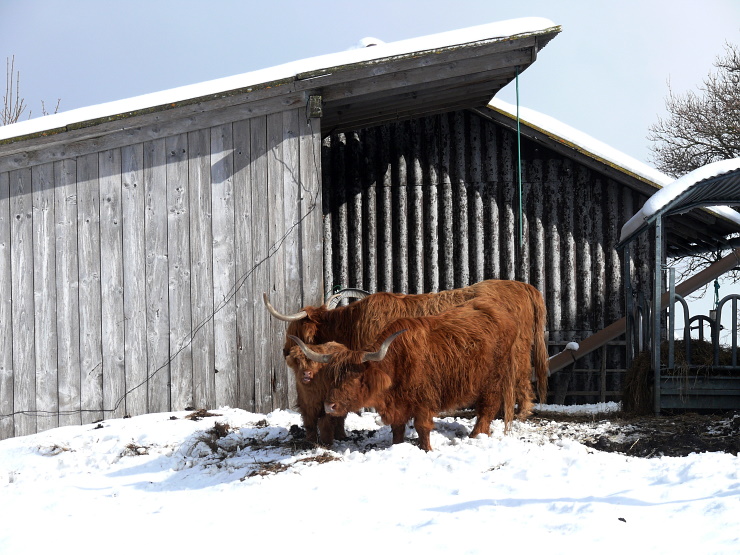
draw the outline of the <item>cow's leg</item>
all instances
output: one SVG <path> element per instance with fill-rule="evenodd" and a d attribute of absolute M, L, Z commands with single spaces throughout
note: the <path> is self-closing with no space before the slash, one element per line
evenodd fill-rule
<path fill-rule="evenodd" d="M 512 346 L 512 369 L 517 373 L 514 377 L 516 385 L 516 390 L 515 399 L 517 406 L 516 415 L 519 420 L 524 421 L 532 412 L 534 397 L 534 390 L 532 386 L 531 375 L 532 370 L 530 349 L 531 343 L 531 338 L 524 342 L 521 339 Z"/>
<path fill-rule="evenodd" d="M 425 410 L 419 410 L 414 416 L 414 425 L 419 437 L 419 447 L 426 451 L 432 451 L 430 439 L 430 432 L 434 429 L 433 412 Z"/>
<path fill-rule="evenodd" d="M 331 418 L 334 424 L 334 438 L 339 440 L 343 440 L 347 438 L 347 435 L 345 429 L 345 424 L 346 416 L 339 417 L 333 417 Z"/>
<path fill-rule="evenodd" d="M 476 404 L 476 422 L 472 431 L 469 437 L 475 437 L 482 433 L 490 436 L 491 431 L 490 428 L 492 420 L 495 418 L 501 409 L 502 403 L 502 399 L 500 391 L 492 390 L 488 387 L 485 392 Z"/>
<path fill-rule="evenodd" d="M 303 412 L 302 415 L 303 424 L 306 436 L 306 441 L 313 443 L 318 443 L 318 435 L 317 431 L 318 417 L 310 412 Z"/>
<path fill-rule="evenodd" d="M 405 422 L 401 424 L 395 424 L 391 425 L 392 433 L 392 443 L 395 444 L 403 443 L 405 438 L 406 423 Z"/>
<path fill-rule="evenodd" d="M 326 446 L 330 446 L 333 444 L 335 431 L 335 418 L 331 416 L 324 414 L 318 420 L 319 435 L 321 444 Z M 316 442 L 315 438 L 313 442 Z"/>

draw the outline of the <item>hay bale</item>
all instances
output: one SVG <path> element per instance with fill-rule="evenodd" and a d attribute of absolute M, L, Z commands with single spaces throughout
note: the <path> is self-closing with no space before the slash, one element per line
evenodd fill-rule
<path fill-rule="evenodd" d="M 660 360 L 663 374 L 667 374 L 687 377 L 691 376 L 727 375 L 729 371 L 716 368 L 714 364 L 714 348 L 711 342 L 691 339 L 691 366 L 686 360 L 686 341 L 677 339 L 674 343 L 674 368 L 669 371 L 665 369 L 668 362 L 668 341 L 661 342 L 661 355 Z M 651 369 L 651 353 L 643 350 L 634 360 L 626 375 L 622 398 L 623 408 L 625 412 L 638 415 L 651 413 L 653 409 L 653 373 Z M 719 366 L 730 366 L 732 362 L 732 353 L 730 347 L 720 346 L 719 359 Z"/>

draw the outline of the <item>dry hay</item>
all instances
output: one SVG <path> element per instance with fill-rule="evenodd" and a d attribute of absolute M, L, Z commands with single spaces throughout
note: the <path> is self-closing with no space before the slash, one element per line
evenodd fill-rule
<path fill-rule="evenodd" d="M 663 374 L 686 377 L 695 376 L 729 375 L 730 371 L 723 369 L 719 369 L 714 366 L 714 348 L 711 342 L 695 339 L 691 339 L 691 366 L 687 363 L 686 352 L 686 341 L 677 339 L 674 343 L 674 367 L 670 372 L 665 369 L 668 361 L 668 341 L 662 342 L 660 360 Z M 643 350 L 634 360 L 626 375 L 623 391 L 623 411 L 634 414 L 647 414 L 653 411 L 653 374 L 651 368 L 651 353 Z M 720 346 L 719 355 L 719 366 L 728 366 L 732 365 L 732 353 L 730 347 Z"/>

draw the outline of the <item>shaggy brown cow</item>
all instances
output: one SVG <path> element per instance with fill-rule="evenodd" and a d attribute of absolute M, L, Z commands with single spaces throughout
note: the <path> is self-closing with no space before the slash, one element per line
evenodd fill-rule
<path fill-rule="evenodd" d="M 265 293 L 263 297 L 266 305 L 272 315 L 289 323 L 287 334 L 296 336 L 309 345 L 333 341 L 345 344 L 351 349 L 361 349 L 371 344 L 379 337 L 379 333 L 387 324 L 400 317 L 412 317 L 437 314 L 451 307 L 460 305 L 474 298 L 487 298 L 514 316 L 522 327 L 521 341 L 530 346 L 538 388 L 539 402 L 546 402 L 548 366 L 548 356 L 545 338 L 546 307 L 542 295 L 535 287 L 522 282 L 507 280 L 486 280 L 464 288 L 431 293 L 410 295 L 379 292 L 345 306 L 330 309 L 325 305 L 318 307 L 308 306 L 294 315 L 282 315 L 271 306 Z M 517 378 L 517 392 L 518 416 L 524 420 L 531 412 L 533 396 L 530 367 L 525 367 Z M 287 357 L 292 344 L 286 337 L 283 354 Z"/>
<path fill-rule="evenodd" d="M 286 359 L 287 365 L 293 370 L 295 377 L 298 409 L 301 414 L 307 441 L 318 443 L 320 438 L 322 443 L 328 445 L 335 439 L 344 439 L 346 435 L 344 427 L 344 417 L 339 418 L 327 415 L 324 410 L 324 403 L 331 385 L 331 381 L 317 375 L 323 366 L 307 359 L 299 347 L 294 345 L 290 350 Z M 331 342 L 327 344 L 328 348 L 336 348 L 340 344 Z"/>
<path fill-rule="evenodd" d="M 518 339 L 523 329 L 512 315 L 487 299 L 476 299 L 438 315 L 397 319 L 380 332 L 385 341 L 370 348 L 376 352 L 352 350 L 336 342 L 307 347 L 297 336 L 291 336 L 311 361 L 328 366 L 320 371 L 326 377 L 330 376 L 337 383 L 329 392 L 325 405 L 326 414 L 341 416 L 364 407 L 374 407 L 393 431 L 393 444 L 403 442 L 406 421 L 413 417 L 421 449 L 431 450 L 429 435 L 434 426 L 432 417 L 439 412 L 473 405 L 478 418 L 470 437 L 483 433 L 490 434 L 490 422 L 503 410 L 505 429 L 509 428 L 514 415 L 515 386 L 521 366 L 530 366 L 530 347 Z"/>

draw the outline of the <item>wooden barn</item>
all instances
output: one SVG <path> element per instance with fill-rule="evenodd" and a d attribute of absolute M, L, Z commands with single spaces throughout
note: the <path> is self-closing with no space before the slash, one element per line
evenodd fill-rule
<path fill-rule="evenodd" d="M 481 109 L 460 110 L 331 135 L 324 142 L 323 172 L 324 204 L 325 290 L 342 287 L 414 293 L 459 287 L 485 279 L 514 279 L 534 284 L 545 296 L 548 312 L 548 336 L 552 356 L 560 352 L 567 343 L 588 338 L 594 342 L 574 361 L 570 354 L 560 355 L 551 366 L 550 401 L 558 404 L 620 400 L 626 371 L 624 327 L 609 327 L 624 317 L 624 253 L 618 248 L 620 229 L 658 189 L 673 179 L 585 135 L 526 108 L 517 117 L 517 107 L 495 100 Z M 673 256 L 701 246 L 711 251 L 738 227 L 718 213 L 699 211 L 677 216 L 666 235 Z M 631 262 L 632 283 L 638 288 L 653 281 L 654 242 L 647 235 L 637 240 Z M 602 338 L 596 333 L 607 327 L 614 331 Z M 519 187 L 519 159 L 521 163 L 521 194 Z"/>
<path fill-rule="evenodd" d="M 548 335 L 555 353 L 569 339 L 580 339 L 623 315 L 621 254 L 615 249 L 620 228 L 659 185 L 488 103 L 493 96 L 530 66 L 561 29 L 546 19 L 526 18 L 338 53 L 220 80 L 68 112 L 0 128 L 0 438 L 148 412 L 232 406 L 258 412 L 293 406 L 293 385 L 281 354 L 284 323 L 270 318 L 261 300 L 264 291 L 283 312 L 322 302 L 332 289 L 345 287 L 416 292 L 462 286 L 485 278 L 520 279 L 538 286 L 548 300 Z M 598 396 L 617 397 L 620 373 L 604 380 L 608 370 L 623 368 L 624 347 L 618 343 L 608 351 L 595 351 L 553 377 L 554 400 L 571 402 Z M 710 222 L 721 232 L 724 221 L 708 213 L 684 216 L 676 238 Z M 641 256 L 650 257 L 650 240 L 645 239 L 632 259 L 639 277 Z M 517 184 L 521 159 L 522 195 Z"/>

